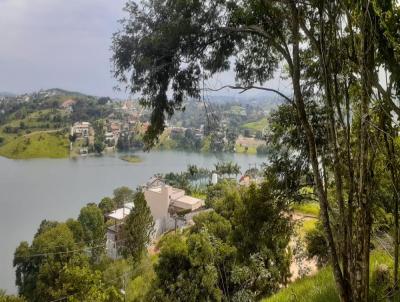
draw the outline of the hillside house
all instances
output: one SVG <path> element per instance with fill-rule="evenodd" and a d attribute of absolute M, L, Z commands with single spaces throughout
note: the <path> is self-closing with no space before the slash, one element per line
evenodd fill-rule
<path fill-rule="evenodd" d="M 165 184 L 162 180 L 157 178 L 149 181 L 143 188 L 144 196 L 149 207 L 155 223 L 153 238 L 156 238 L 166 232 L 176 228 L 180 228 L 192 223 L 192 217 L 200 213 L 204 206 L 204 201 L 200 199 L 186 195 L 184 190 L 178 189 Z M 106 236 L 106 247 L 108 256 L 114 259 L 118 258 L 120 248 L 123 244 L 122 226 L 126 218 L 134 207 L 134 203 L 127 203 L 122 207 L 110 213 L 105 216 L 106 220 L 112 222 L 107 229 Z"/>
<path fill-rule="evenodd" d="M 107 228 L 106 237 L 106 246 L 107 254 L 110 258 L 117 259 L 119 256 L 119 248 L 123 245 L 122 228 L 125 218 L 129 215 L 131 211 L 134 207 L 134 203 L 126 203 L 123 207 L 116 210 L 110 213 L 105 216 L 106 220 L 111 221 L 111 225 Z"/>
<path fill-rule="evenodd" d="M 77 101 L 72 99 L 69 99 L 65 101 L 61 104 L 60 108 L 61 106 L 61 108 L 66 110 L 70 112 L 74 111 L 73 110 L 73 106 L 77 103 Z"/>
<path fill-rule="evenodd" d="M 76 122 L 71 128 L 71 135 L 75 135 L 78 138 L 86 138 L 90 136 L 91 130 L 91 126 L 89 122 Z"/>
<path fill-rule="evenodd" d="M 198 211 L 204 207 L 204 202 L 203 200 L 186 195 L 184 190 L 178 189 L 165 184 L 162 180 L 157 178 L 149 181 L 144 188 L 144 195 L 153 217 L 155 224 L 154 236 L 157 237 L 164 233 L 177 227 L 181 227 L 185 225 L 187 219 L 185 219 L 186 214 Z M 177 221 L 178 216 L 182 218 Z M 182 213 L 186 213 L 185 215 L 179 215 Z"/>

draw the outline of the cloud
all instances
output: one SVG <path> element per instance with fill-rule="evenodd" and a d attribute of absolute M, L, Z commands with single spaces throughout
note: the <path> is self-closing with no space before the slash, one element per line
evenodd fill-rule
<path fill-rule="evenodd" d="M 0 90 L 4 90 L 20 92 L 43 88 L 60 87 L 104 95 L 114 94 L 112 89 L 115 83 L 110 72 L 110 49 L 112 33 L 116 31 L 118 27 L 117 20 L 123 16 L 122 9 L 124 4 L 124 0 L 0 0 Z"/>
<path fill-rule="evenodd" d="M 114 92 L 113 88 L 117 83 L 112 76 L 110 59 L 112 55 L 110 50 L 112 34 L 119 29 L 118 20 L 124 16 L 123 8 L 126 0 L 0 0 L 0 91 L 8 91 L 20 93 L 56 87 L 84 92 L 97 95 L 104 95 L 125 97 L 127 94 Z M 231 71 L 217 75 L 206 84 L 210 87 L 215 88 L 234 83 L 234 73 Z M 278 74 L 275 80 L 269 81 L 268 86 L 279 89 L 285 89 L 287 82 L 280 80 Z M 237 91 L 225 90 L 218 94 L 237 94 Z M 246 95 L 261 94 L 257 92 L 246 92 Z"/>

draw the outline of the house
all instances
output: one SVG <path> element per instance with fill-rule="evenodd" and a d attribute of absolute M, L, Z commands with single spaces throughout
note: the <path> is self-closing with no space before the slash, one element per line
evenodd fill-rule
<path fill-rule="evenodd" d="M 61 104 L 60 108 L 61 107 L 63 109 L 67 110 L 71 112 L 73 111 L 73 104 L 74 106 L 77 102 L 78 101 L 71 99 L 69 99 L 65 101 Z"/>
<path fill-rule="evenodd" d="M 113 122 L 110 124 L 110 128 L 111 132 L 117 135 L 119 135 L 121 131 L 121 127 L 120 123 L 116 122 Z"/>
<path fill-rule="evenodd" d="M 89 137 L 91 131 L 90 129 L 91 127 L 89 122 L 76 122 L 71 128 L 71 135 L 74 135 L 79 138 L 80 137 L 84 138 Z"/>
<path fill-rule="evenodd" d="M 105 142 L 108 144 L 113 143 L 115 145 L 117 144 L 119 136 L 119 134 L 116 134 L 112 132 L 106 132 L 105 135 Z"/>
<path fill-rule="evenodd" d="M 147 183 L 144 189 L 144 193 L 146 201 L 151 211 L 155 224 L 154 236 L 157 237 L 165 232 L 184 225 L 184 218 L 186 214 L 198 211 L 204 207 L 204 202 L 203 200 L 186 195 L 184 190 L 175 188 L 166 184 L 160 179 L 156 178 Z M 177 217 L 183 218 L 183 219 L 179 219 L 181 223 L 177 223 Z"/>
<path fill-rule="evenodd" d="M 178 189 L 165 184 L 160 178 L 153 178 L 143 188 L 144 196 L 149 207 L 155 223 L 153 235 L 153 240 L 166 232 L 174 229 L 183 227 L 191 223 L 193 216 L 197 215 L 204 207 L 204 201 L 200 199 L 186 195 L 184 190 Z M 125 219 L 134 207 L 134 203 L 126 203 L 123 207 L 115 210 L 105 216 L 107 221 L 111 221 L 110 225 L 107 229 L 106 236 L 106 247 L 108 256 L 114 259 L 118 258 L 120 248 L 123 244 L 123 238 L 122 229 Z"/>
<path fill-rule="evenodd" d="M 119 256 L 119 251 L 121 246 L 123 245 L 122 228 L 125 218 L 129 215 L 134 206 L 134 203 L 126 203 L 123 207 L 115 210 L 105 216 L 107 220 L 111 221 L 111 225 L 107 228 L 106 235 L 106 248 L 107 254 L 110 258 L 117 259 Z"/>

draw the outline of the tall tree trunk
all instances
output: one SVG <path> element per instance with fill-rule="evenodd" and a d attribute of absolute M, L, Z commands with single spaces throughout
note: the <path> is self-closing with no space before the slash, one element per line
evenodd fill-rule
<path fill-rule="evenodd" d="M 335 38 L 336 19 L 332 15 L 332 9 L 330 1 L 325 7 L 325 1 L 321 1 L 321 4 L 319 8 L 319 24 L 320 34 L 319 45 L 316 45 L 320 60 L 321 73 L 323 78 L 326 101 L 327 101 L 327 109 L 329 124 L 330 137 L 329 141 L 332 147 L 333 155 L 333 167 L 335 184 L 336 198 L 339 206 L 340 226 L 339 236 L 341 239 L 341 252 L 343 276 L 348 283 L 349 279 L 348 261 L 347 228 L 347 224 L 345 212 L 345 206 L 343 188 L 343 176 L 339 152 L 337 132 L 337 121 L 335 115 L 334 98 L 336 103 L 338 102 L 339 95 L 335 93 L 334 84 L 334 74 L 332 64 L 335 64 L 335 60 L 334 53 L 337 49 L 332 49 Z M 327 11 L 329 21 L 325 22 L 324 17 L 326 9 Z M 338 109 L 338 113 L 340 116 L 340 109 Z"/>
<path fill-rule="evenodd" d="M 398 286 L 399 250 L 399 188 L 398 167 L 394 143 L 394 137 L 397 137 L 396 133 L 393 129 L 391 125 L 391 121 L 390 117 L 387 112 L 390 112 L 390 110 L 386 104 L 381 113 L 381 127 L 383 130 L 383 135 L 386 149 L 387 157 L 387 167 L 389 168 L 390 174 L 393 190 L 393 206 L 394 228 L 393 236 L 394 238 L 394 264 L 393 273 L 394 277 L 393 284 L 393 288 L 397 290 Z"/>
<path fill-rule="evenodd" d="M 314 133 L 312 128 L 308 120 L 302 95 L 300 84 L 300 52 L 299 45 L 300 41 L 299 24 L 299 12 L 296 5 L 296 1 L 292 1 L 291 4 L 293 45 L 293 66 L 291 71 L 291 75 L 293 86 L 295 103 L 298 111 L 299 118 L 304 129 L 308 144 L 309 155 L 313 173 L 315 186 L 319 200 L 321 209 L 321 217 L 324 229 L 326 234 L 331 257 L 334 276 L 341 301 L 346 302 L 351 301 L 351 297 L 347 294 L 347 287 L 339 263 L 339 258 L 337 252 L 337 248 L 333 237 L 333 233 L 331 228 L 328 210 L 328 202 L 321 176 Z"/>
<path fill-rule="evenodd" d="M 372 89 L 372 72 L 374 67 L 373 63 L 374 59 L 372 35 L 372 26 L 369 13 L 370 5 L 369 0 L 363 0 L 361 4 L 360 19 L 361 51 L 360 55 L 361 88 L 360 117 L 360 126 L 359 135 L 360 139 L 359 150 L 359 168 L 358 191 L 359 203 L 358 228 L 357 232 L 358 238 L 358 244 L 357 251 L 355 301 L 367 301 L 369 292 L 369 267 L 370 245 L 370 237 L 371 219 L 369 193 L 370 177 L 371 177 L 369 163 L 369 125 L 370 121 L 369 110 L 369 106 Z"/>

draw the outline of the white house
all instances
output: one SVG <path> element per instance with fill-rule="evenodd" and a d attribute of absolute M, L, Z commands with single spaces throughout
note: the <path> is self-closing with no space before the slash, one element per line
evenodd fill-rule
<path fill-rule="evenodd" d="M 144 189 L 144 193 L 146 201 L 151 211 L 155 224 L 155 229 L 154 236 L 157 237 L 165 232 L 185 224 L 183 220 L 176 221 L 177 216 L 181 213 L 189 213 L 200 209 L 205 206 L 203 200 L 186 195 L 184 190 L 178 189 L 171 186 L 167 185 L 159 179 L 153 179 L 148 183 Z"/>
<path fill-rule="evenodd" d="M 149 207 L 155 223 L 153 238 L 158 237 L 167 231 L 182 227 L 188 224 L 191 220 L 204 206 L 203 200 L 186 195 L 184 190 L 178 189 L 165 184 L 161 179 L 153 179 L 143 187 L 144 196 Z M 106 247 L 108 256 L 114 259 L 119 257 L 119 249 L 123 242 L 122 227 L 125 219 L 134 207 L 134 203 L 127 203 L 122 207 L 106 215 L 106 219 L 113 221 L 112 225 L 108 227 L 106 235 Z"/>
<path fill-rule="evenodd" d="M 71 128 L 71 135 L 75 135 L 78 137 L 88 137 L 90 133 L 90 123 L 88 122 L 76 122 Z"/>
<path fill-rule="evenodd" d="M 106 247 L 107 255 L 116 260 L 119 256 L 119 248 L 123 245 L 122 232 L 122 226 L 126 217 L 130 214 L 131 210 L 135 207 L 133 203 L 126 203 L 123 207 L 116 210 L 106 215 L 106 219 L 110 220 L 114 223 L 107 228 L 106 237 Z"/>

